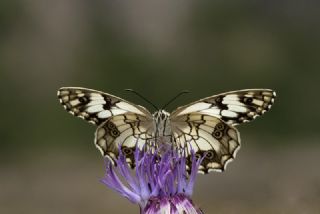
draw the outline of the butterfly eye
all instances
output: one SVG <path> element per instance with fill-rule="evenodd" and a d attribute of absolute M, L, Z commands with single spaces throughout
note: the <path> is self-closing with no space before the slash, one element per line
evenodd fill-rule
<path fill-rule="evenodd" d="M 123 147 L 122 150 L 123 153 L 127 156 L 127 155 L 131 155 L 133 153 L 132 149 L 127 147 Z"/>
<path fill-rule="evenodd" d="M 161 119 L 164 120 L 165 119 L 165 115 L 163 114 L 161 114 Z"/>

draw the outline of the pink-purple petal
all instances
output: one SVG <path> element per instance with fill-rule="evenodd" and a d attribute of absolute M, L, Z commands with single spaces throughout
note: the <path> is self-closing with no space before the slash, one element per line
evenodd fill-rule
<path fill-rule="evenodd" d="M 198 214 L 202 212 L 195 208 L 190 198 L 191 198 L 193 188 L 198 169 L 202 159 L 197 160 L 193 151 L 191 151 L 191 171 L 189 177 L 186 168 L 186 157 L 177 151 L 172 150 L 168 150 L 160 155 L 160 149 L 152 153 L 151 151 L 142 151 L 137 148 L 134 154 L 136 168 L 132 171 L 126 162 L 126 157 L 120 150 L 116 165 L 109 163 L 106 164 L 106 175 L 101 181 L 106 185 L 128 199 L 133 203 L 139 204 L 143 214 L 159 214 L 166 213 L 171 214 L 184 212 L 187 214 L 193 213 Z"/>

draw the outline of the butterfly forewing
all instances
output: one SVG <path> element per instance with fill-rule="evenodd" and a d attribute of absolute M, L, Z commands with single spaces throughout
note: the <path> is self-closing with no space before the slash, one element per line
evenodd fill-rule
<path fill-rule="evenodd" d="M 58 90 L 58 97 L 61 103 L 68 112 L 89 122 L 98 125 L 100 124 L 109 118 L 118 115 L 129 113 L 135 113 L 140 115 L 144 115 L 145 117 L 152 118 L 151 113 L 143 107 L 138 105 L 135 105 L 129 102 L 115 96 L 102 92 L 90 89 L 83 88 L 77 87 L 63 87 Z"/>
<path fill-rule="evenodd" d="M 244 90 L 234 91 L 208 97 L 179 108 L 172 113 L 172 117 L 176 117 L 187 114 L 192 113 L 197 113 L 205 115 L 210 115 L 219 118 L 227 123 L 232 125 L 236 125 L 244 122 L 248 122 L 263 114 L 270 109 L 276 95 L 274 91 L 267 89 L 250 89 Z"/>

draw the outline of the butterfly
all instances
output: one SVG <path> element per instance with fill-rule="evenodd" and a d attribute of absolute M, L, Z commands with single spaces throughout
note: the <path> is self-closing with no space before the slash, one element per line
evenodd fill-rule
<path fill-rule="evenodd" d="M 58 97 L 60 102 L 67 111 L 73 115 L 81 118 L 97 126 L 94 143 L 104 157 L 109 158 L 114 165 L 121 151 L 125 156 L 127 162 L 133 169 L 135 165 L 134 158 L 134 152 L 137 148 L 141 150 L 146 147 L 153 148 L 158 146 L 157 142 L 169 142 L 173 148 L 183 151 L 190 169 L 191 159 L 192 152 L 198 158 L 203 159 L 198 170 L 199 173 L 207 173 L 211 171 L 223 171 L 229 162 L 235 158 L 236 154 L 240 147 L 240 136 L 236 126 L 242 123 L 248 122 L 263 114 L 270 109 L 277 94 L 273 90 L 267 89 L 250 89 L 227 92 L 201 99 L 187 105 L 179 107 L 171 113 L 161 109 L 152 114 L 143 106 L 137 105 L 110 94 L 95 90 L 78 87 L 63 87 L 58 90 Z M 156 141 L 153 139 L 160 139 Z"/>

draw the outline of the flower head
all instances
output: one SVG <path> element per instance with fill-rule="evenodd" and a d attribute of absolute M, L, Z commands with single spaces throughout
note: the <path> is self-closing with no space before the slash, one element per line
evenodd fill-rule
<path fill-rule="evenodd" d="M 159 214 L 157 213 L 174 214 L 182 213 L 191 214 L 203 213 L 199 209 L 195 207 L 191 199 L 194 184 L 199 165 L 200 165 L 202 159 L 196 159 L 195 155 L 192 151 L 190 173 L 186 171 L 186 160 L 185 156 L 181 155 L 177 152 L 173 150 L 167 150 L 159 155 L 159 152 L 151 152 L 151 150 L 144 150 L 136 149 L 134 155 L 136 166 L 135 170 L 131 170 L 126 161 L 126 157 L 121 151 L 121 149 L 115 166 L 107 161 L 105 177 L 101 181 L 106 185 L 128 199 L 132 202 L 140 206 L 141 213 L 150 214 Z"/>

